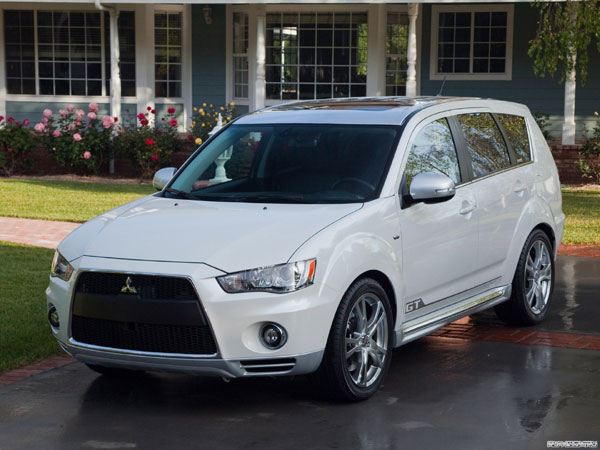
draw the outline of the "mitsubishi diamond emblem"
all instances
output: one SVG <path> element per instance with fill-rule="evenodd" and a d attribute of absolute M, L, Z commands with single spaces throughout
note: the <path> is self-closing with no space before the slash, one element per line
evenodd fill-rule
<path fill-rule="evenodd" d="M 122 287 L 121 292 L 122 293 L 136 294 L 138 293 L 136 288 L 132 285 L 132 279 L 129 275 L 126 280 L 125 285 Z"/>

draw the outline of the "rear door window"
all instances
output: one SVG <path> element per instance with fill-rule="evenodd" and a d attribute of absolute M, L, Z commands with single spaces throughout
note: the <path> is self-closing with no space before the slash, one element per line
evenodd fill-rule
<path fill-rule="evenodd" d="M 466 142 L 466 148 L 471 160 L 473 173 L 473 178 L 478 178 L 499 170 L 510 167 L 510 162 L 508 150 L 501 133 L 491 114 L 487 113 L 459 114 L 457 120 Z"/>
<path fill-rule="evenodd" d="M 428 124 L 419 131 L 411 147 L 405 171 L 405 177 L 406 183 L 408 186 L 416 174 L 427 172 L 444 174 L 454 181 L 455 185 L 460 183 L 460 173 L 458 160 L 454 142 L 447 119 L 440 119 Z"/>
<path fill-rule="evenodd" d="M 531 160 L 531 153 L 526 124 L 525 119 L 520 116 L 505 114 L 498 114 L 497 117 L 505 133 L 505 135 L 516 156 L 516 164 L 519 164 L 527 162 Z"/>

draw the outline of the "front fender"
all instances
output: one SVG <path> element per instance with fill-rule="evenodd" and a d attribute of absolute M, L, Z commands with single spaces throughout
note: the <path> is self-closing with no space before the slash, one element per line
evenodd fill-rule
<path fill-rule="evenodd" d="M 300 247 L 292 256 L 291 260 L 301 260 L 317 256 L 316 284 L 320 287 L 319 296 L 325 291 L 334 292 L 335 301 L 327 307 L 328 322 L 332 323 L 341 299 L 352 283 L 363 274 L 370 271 L 380 272 L 390 281 L 393 291 L 396 307 L 395 328 L 399 327 L 403 320 L 404 308 L 402 307 L 404 295 L 402 277 L 401 241 L 393 238 L 399 234 L 400 227 L 395 209 L 395 196 L 371 202 L 360 210 L 346 217 L 318 233 Z"/>

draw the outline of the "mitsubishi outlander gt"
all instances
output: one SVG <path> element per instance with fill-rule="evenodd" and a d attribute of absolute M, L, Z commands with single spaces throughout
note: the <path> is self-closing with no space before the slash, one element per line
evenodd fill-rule
<path fill-rule="evenodd" d="M 495 100 L 436 97 L 385 97 L 306 101 L 280 105 L 243 116 L 220 129 L 178 169 L 161 169 L 153 179 L 157 192 L 106 212 L 79 227 L 61 242 L 54 257 L 47 295 L 48 316 L 52 331 L 64 351 L 104 375 L 142 371 L 173 371 L 230 378 L 314 373 L 332 395 L 348 400 L 364 400 L 376 392 L 389 366 L 393 349 L 463 317 L 491 307 L 504 322 L 534 326 L 547 316 L 553 290 L 555 257 L 563 235 L 564 220 L 557 170 L 545 140 L 527 106 Z"/>

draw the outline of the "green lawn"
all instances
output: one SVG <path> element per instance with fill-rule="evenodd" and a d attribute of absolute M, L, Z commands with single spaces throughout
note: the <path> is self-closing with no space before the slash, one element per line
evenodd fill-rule
<path fill-rule="evenodd" d="M 151 185 L 128 184 L 113 184 L 78 182 L 29 180 L 19 179 L 0 179 L 0 216 L 78 222 L 84 222 L 101 213 L 142 196 L 156 191 Z"/>
<path fill-rule="evenodd" d="M 49 249 L 27 246 L 0 241 L 0 255 L 3 262 L 0 274 L 0 303 L 3 313 L 3 318 L 0 322 L 0 373 L 63 352 L 55 341 L 46 319 L 45 291 L 48 281 L 53 251 Z"/>
<path fill-rule="evenodd" d="M 577 189 L 563 188 L 563 209 L 567 217 L 566 222 L 563 244 L 587 244 L 600 245 L 600 190 L 583 190 Z"/>

